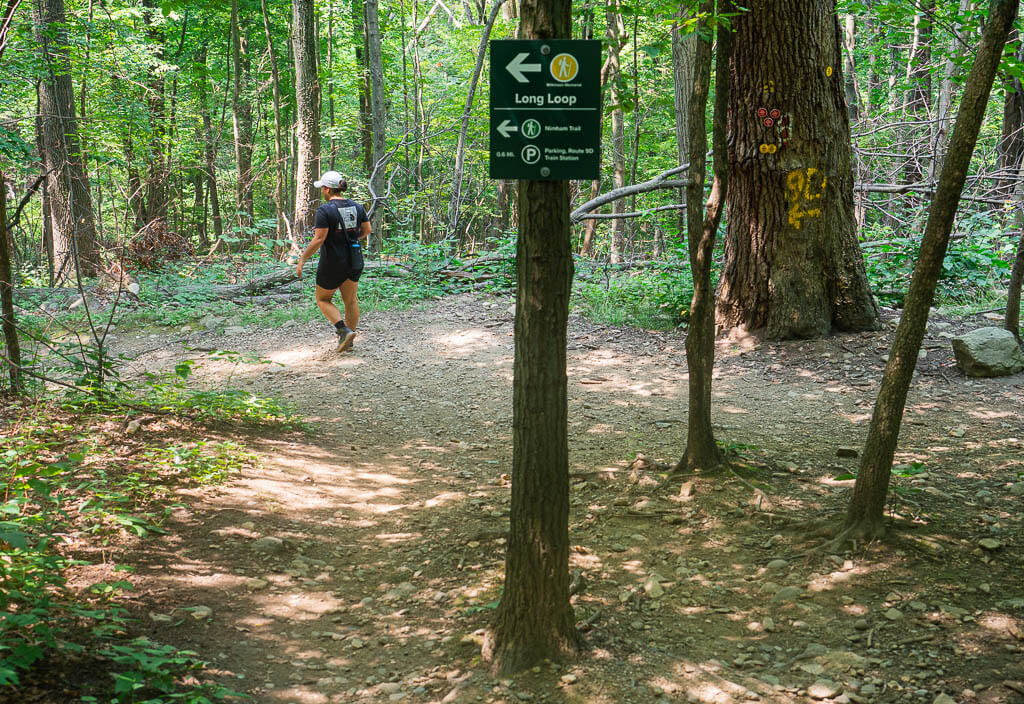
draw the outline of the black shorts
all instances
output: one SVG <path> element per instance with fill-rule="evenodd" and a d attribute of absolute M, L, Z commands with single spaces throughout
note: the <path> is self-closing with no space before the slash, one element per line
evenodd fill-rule
<path fill-rule="evenodd" d="M 338 289 L 345 281 L 350 280 L 357 283 L 363 271 L 354 272 L 350 271 L 344 271 L 336 267 L 324 266 L 321 259 L 321 264 L 317 267 L 316 285 L 323 289 L 332 290 Z"/>

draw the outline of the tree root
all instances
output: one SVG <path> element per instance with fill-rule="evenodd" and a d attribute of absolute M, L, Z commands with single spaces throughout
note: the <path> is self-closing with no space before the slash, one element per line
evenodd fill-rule
<path fill-rule="evenodd" d="M 860 544 L 865 544 L 875 541 L 881 541 L 884 537 L 884 527 L 880 533 L 877 526 L 867 525 L 860 523 L 842 527 L 838 533 L 834 533 L 836 524 L 819 520 L 804 525 L 818 523 L 818 529 L 810 534 L 812 538 L 816 537 L 827 538 L 825 542 L 811 549 L 799 554 L 800 557 L 809 557 L 828 553 L 832 554 L 842 552 L 848 544 L 855 552 Z"/>

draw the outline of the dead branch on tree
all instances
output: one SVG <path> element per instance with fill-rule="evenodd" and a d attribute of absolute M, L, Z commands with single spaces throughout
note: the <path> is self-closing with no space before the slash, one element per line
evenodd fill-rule
<path fill-rule="evenodd" d="M 669 178 L 690 169 L 688 163 L 668 170 L 647 181 L 610 191 L 586 202 L 570 213 L 570 222 L 579 222 L 591 211 L 608 203 L 631 195 L 669 188 L 683 188 L 690 185 L 691 181 Z"/>

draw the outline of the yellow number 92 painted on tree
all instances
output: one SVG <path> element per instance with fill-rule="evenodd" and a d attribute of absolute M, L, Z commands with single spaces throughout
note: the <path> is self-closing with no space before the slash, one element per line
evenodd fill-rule
<path fill-rule="evenodd" d="M 797 169 L 787 174 L 787 199 L 790 203 L 789 222 L 796 230 L 801 229 L 802 219 L 820 217 L 822 213 L 820 202 L 827 186 L 827 177 L 816 168 L 809 167 L 805 169 Z"/>

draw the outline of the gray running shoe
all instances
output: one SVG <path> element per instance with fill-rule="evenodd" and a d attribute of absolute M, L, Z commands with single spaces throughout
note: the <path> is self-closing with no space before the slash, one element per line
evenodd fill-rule
<path fill-rule="evenodd" d="M 338 352 L 342 352 L 351 348 L 356 334 L 357 333 L 346 326 L 337 331 L 338 337 L 338 344 L 336 350 Z"/>

